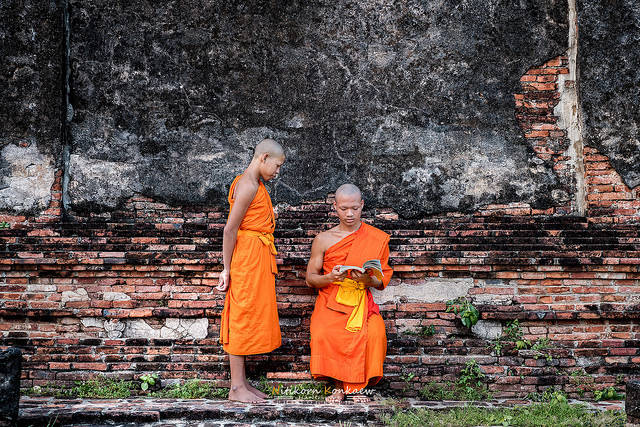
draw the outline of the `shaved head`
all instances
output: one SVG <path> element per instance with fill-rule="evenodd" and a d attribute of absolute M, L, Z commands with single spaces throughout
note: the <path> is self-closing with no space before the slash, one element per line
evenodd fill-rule
<path fill-rule="evenodd" d="M 351 183 L 347 183 L 340 186 L 336 191 L 335 195 L 336 199 L 341 196 L 348 196 L 346 197 L 357 196 L 360 200 L 362 197 L 361 192 L 359 188 Z"/>
<path fill-rule="evenodd" d="M 261 141 L 256 147 L 255 149 L 253 158 L 255 159 L 266 153 L 270 156 L 276 158 L 280 158 L 285 156 L 284 151 L 281 145 L 272 139 L 266 138 Z"/>

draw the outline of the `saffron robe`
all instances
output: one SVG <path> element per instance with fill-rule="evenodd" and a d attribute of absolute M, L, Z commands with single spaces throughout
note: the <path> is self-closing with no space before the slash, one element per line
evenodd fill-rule
<path fill-rule="evenodd" d="M 265 353 L 272 351 L 281 345 L 281 334 L 277 309 L 275 287 L 275 275 L 277 271 L 273 241 L 273 232 L 275 228 L 275 218 L 270 196 L 261 180 L 256 195 L 250 204 L 240 225 L 230 267 L 230 285 L 226 294 L 224 307 L 221 318 L 220 340 L 226 353 L 237 355 L 247 355 Z M 231 212 L 234 202 L 234 191 L 240 175 L 233 180 L 228 197 Z"/>
<path fill-rule="evenodd" d="M 383 363 L 386 356 L 386 337 L 384 323 L 379 313 L 379 309 L 370 292 L 367 288 L 366 320 L 359 332 L 351 332 L 345 329 L 346 323 L 354 307 L 341 304 L 335 301 L 339 285 L 331 284 L 319 290 L 311 320 L 311 349 L 310 370 L 314 378 L 332 378 L 342 382 L 346 392 L 356 392 L 366 386 L 376 384 L 383 377 Z M 383 269 L 383 288 L 387 286 L 393 272 L 388 264 L 389 252 L 389 235 L 380 230 L 362 222 L 360 228 L 325 250 L 323 265 L 324 274 L 329 273 L 335 265 L 353 265 L 360 266 L 366 261 L 372 259 L 380 259 Z"/>

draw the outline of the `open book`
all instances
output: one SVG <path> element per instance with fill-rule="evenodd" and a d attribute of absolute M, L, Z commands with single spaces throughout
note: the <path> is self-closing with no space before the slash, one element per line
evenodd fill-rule
<path fill-rule="evenodd" d="M 355 266 L 341 265 L 339 268 L 339 272 L 342 273 L 349 270 L 355 270 L 365 274 L 366 269 L 371 269 L 373 274 L 381 281 L 384 276 L 380 260 L 376 259 L 372 259 L 365 262 L 361 267 Z"/>

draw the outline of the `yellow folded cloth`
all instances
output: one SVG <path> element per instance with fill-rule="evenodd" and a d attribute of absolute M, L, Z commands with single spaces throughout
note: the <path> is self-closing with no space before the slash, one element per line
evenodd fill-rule
<path fill-rule="evenodd" d="M 346 278 L 342 281 L 334 283 L 340 286 L 336 295 L 336 302 L 346 305 L 355 307 L 354 308 L 347 322 L 345 329 L 351 332 L 356 332 L 360 331 L 363 325 L 367 305 L 366 296 L 366 288 L 363 284 L 348 278 Z"/>
<path fill-rule="evenodd" d="M 274 238 L 273 234 L 265 232 L 261 232 L 252 230 L 238 230 L 238 235 L 250 236 L 254 236 L 259 238 L 264 245 L 268 246 L 270 250 L 273 255 L 277 255 L 277 253 L 274 242 Z"/>

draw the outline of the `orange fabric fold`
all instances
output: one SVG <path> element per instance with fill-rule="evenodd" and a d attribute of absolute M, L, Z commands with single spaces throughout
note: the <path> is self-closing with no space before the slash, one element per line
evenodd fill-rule
<path fill-rule="evenodd" d="M 248 209 L 240 225 L 230 267 L 230 285 L 225 298 L 225 304 L 221 317 L 220 340 L 226 352 L 235 355 L 247 355 L 265 353 L 272 351 L 281 345 L 281 337 L 275 291 L 275 276 L 277 272 L 275 260 L 275 247 L 273 243 L 273 234 L 275 227 L 275 220 L 271 200 L 264 184 L 260 182 L 258 190 Z M 234 179 L 229 191 L 230 212 L 233 208 L 234 201 L 232 197 L 239 177 Z"/>
<path fill-rule="evenodd" d="M 368 329 L 366 350 L 365 359 L 365 381 L 358 383 L 343 382 L 342 386 L 346 394 L 351 394 L 361 392 L 368 384 L 377 382 L 383 377 L 383 362 L 386 356 L 387 343 L 385 327 L 384 321 L 379 314 L 371 315 L 368 321 Z"/>
<path fill-rule="evenodd" d="M 356 390 L 376 383 L 383 376 L 383 363 L 386 356 L 386 338 L 383 321 L 369 289 L 366 290 L 367 296 L 366 312 L 364 316 L 366 320 L 359 331 L 350 331 L 344 328 L 355 307 L 338 303 L 335 298 L 340 285 L 332 284 L 319 290 L 311 320 L 311 373 L 314 378 L 331 378 L 349 385 Z M 324 255 L 323 270 L 326 275 L 336 265 L 361 265 L 369 259 L 380 259 L 384 271 L 383 287 L 387 287 L 393 272 L 388 263 L 389 251 L 388 247 L 389 235 L 374 227 L 362 223 L 359 229 L 327 249 Z"/>

